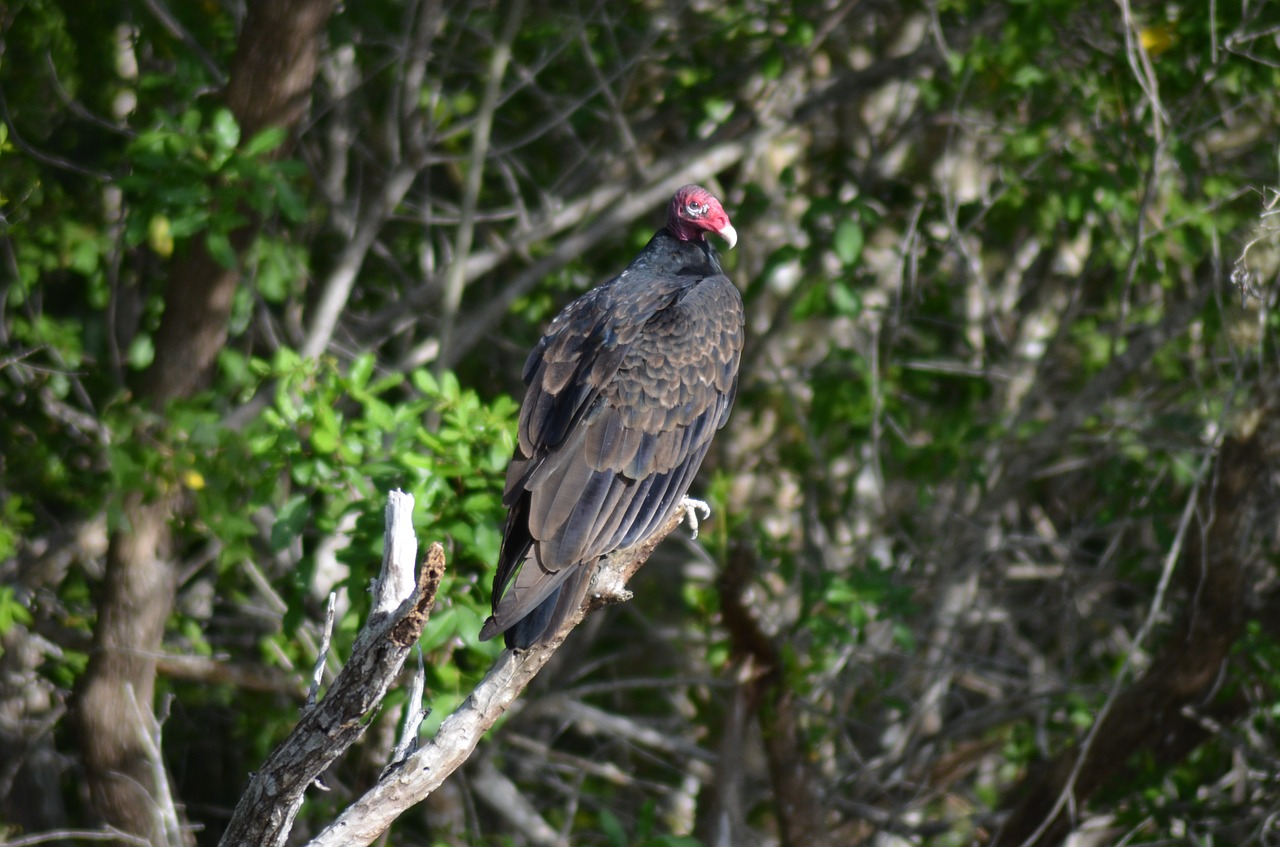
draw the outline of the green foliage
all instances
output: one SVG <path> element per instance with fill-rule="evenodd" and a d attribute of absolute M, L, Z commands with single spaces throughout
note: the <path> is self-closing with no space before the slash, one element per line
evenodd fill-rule
<path fill-rule="evenodd" d="M 280 213 L 286 221 L 299 222 L 306 216 L 306 208 L 294 183 L 304 172 L 299 162 L 269 160 L 267 156 L 284 142 L 284 130 L 268 127 L 241 146 L 240 130 L 229 110 L 219 107 L 207 118 L 194 108 L 175 119 L 162 112 L 158 114 L 153 127 L 139 134 L 125 151 L 133 170 L 119 181 L 129 201 L 130 213 L 125 224 L 125 241 L 130 247 L 146 242 L 155 253 L 166 259 L 194 235 L 201 234 L 212 257 L 228 268 L 236 266 L 237 256 L 231 244 L 231 233 L 247 224 L 250 210 L 265 218 Z"/>
<path fill-rule="evenodd" d="M 25 507 L 22 497 L 14 495 L 0 499 L 0 558 L 9 558 L 19 550 L 19 541 L 32 524 L 34 520 L 29 508 Z"/>
<path fill-rule="evenodd" d="M 30 613 L 22 603 L 18 601 L 14 589 L 9 586 L 0 586 L 0 636 L 4 635 L 15 625 L 26 625 L 31 623 L 33 619 Z"/>
<path fill-rule="evenodd" d="M 249 517 L 265 507 L 273 514 L 269 547 L 276 554 L 299 545 L 303 556 L 294 566 L 290 608 L 304 608 L 315 564 L 308 553 L 313 540 L 340 532 L 346 519 L 355 519 L 354 543 L 339 553 L 339 559 L 353 568 L 348 587 L 358 610 L 363 607 L 365 582 L 375 574 L 380 558 L 383 506 L 388 489 L 398 487 L 416 497 L 417 518 L 431 535 L 451 539 L 450 572 L 470 575 L 485 570 L 496 557 L 501 514 L 500 481 L 511 452 L 514 403 L 506 396 L 486 404 L 448 373 L 439 382 L 423 370 L 412 374 L 409 383 L 398 373 L 377 374 L 373 356 L 362 356 L 341 370 L 328 361 L 302 360 L 283 347 L 272 361 L 251 359 L 247 369 L 273 397 L 272 404 L 244 431 L 232 431 L 195 412 L 189 419 L 175 409 L 170 418 L 186 424 L 173 432 L 175 445 L 170 472 L 174 479 L 199 480 L 193 492 L 197 515 L 223 543 L 220 559 L 226 568 L 254 555 L 261 531 Z M 447 600 L 478 608 L 483 596 L 455 593 Z M 434 429 L 423 424 L 426 418 L 439 419 Z"/>

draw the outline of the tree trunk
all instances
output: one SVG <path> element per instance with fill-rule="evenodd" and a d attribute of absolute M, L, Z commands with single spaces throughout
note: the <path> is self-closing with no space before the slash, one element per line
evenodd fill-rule
<path fill-rule="evenodd" d="M 115 828 L 164 844 L 161 818 L 152 797 L 156 796 L 143 742 L 145 723 L 137 708 L 150 708 L 154 688 L 155 660 L 174 594 L 174 569 L 169 565 L 169 520 L 173 507 L 172 498 L 166 497 L 147 503 L 137 493 L 130 494 L 122 510 L 130 525 L 117 531 L 111 538 L 91 661 L 79 688 L 77 713 L 88 786 L 93 805 Z"/>
<path fill-rule="evenodd" d="M 751 575 L 757 571 L 753 554 L 739 547 L 731 555 L 720 580 L 721 614 L 735 654 L 744 662 L 743 686 L 746 702 L 754 712 L 762 732 L 781 840 L 784 847 L 826 847 L 842 840 L 830 830 L 834 820 L 823 800 L 819 780 L 812 770 L 794 695 L 784 681 L 783 657 L 776 643 L 761 627 L 756 615 L 744 600 Z M 745 828 L 745 820 L 737 822 L 718 820 L 704 836 L 712 835 L 717 843 Z M 735 774 L 722 773 L 717 777 L 720 781 L 735 779 Z M 726 810 L 717 810 L 721 818 Z"/>
<path fill-rule="evenodd" d="M 95 809 L 108 824 L 157 844 L 167 844 L 156 799 L 162 795 L 154 781 L 159 765 L 148 757 L 144 740 L 154 693 L 155 661 L 161 650 L 164 625 L 174 605 L 175 569 L 170 560 L 171 522 L 177 517 L 181 498 L 161 479 L 155 487 L 164 493 L 149 500 L 139 493 L 127 494 L 122 507 L 123 525 L 111 535 L 90 663 L 77 688 L 75 720 L 85 751 L 85 777 Z M 316 72 L 323 31 L 333 7 L 333 0 L 262 0 L 250 4 L 225 97 L 246 141 L 266 126 L 294 127 L 302 116 Z M 215 262 L 201 241 L 171 267 L 166 286 L 165 309 L 156 339 L 154 363 L 139 382 L 138 401 L 158 411 L 171 401 L 189 398 L 209 384 L 218 352 L 225 344 L 229 314 L 240 272 Z M 252 241 L 254 223 L 234 234 L 231 240 L 238 254 Z"/>

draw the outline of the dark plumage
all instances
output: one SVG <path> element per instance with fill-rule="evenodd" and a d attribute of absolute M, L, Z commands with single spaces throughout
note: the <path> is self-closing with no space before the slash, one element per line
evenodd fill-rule
<path fill-rule="evenodd" d="M 493 614 L 482 628 L 481 640 L 503 633 L 508 648 L 527 649 L 550 635 L 583 601 L 596 562 L 605 555 L 640 542 L 661 526 L 681 503 L 707 451 L 714 432 L 726 423 L 736 390 L 744 320 L 741 295 L 723 273 L 716 252 L 703 236 L 715 232 L 733 246 L 737 236 L 719 202 L 704 189 L 691 185 L 680 188 L 669 205 L 667 222 L 620 275 L 576 299 L 557 316 L 528 358 L 523 375 L 527 390 L 519 421 L 518 443 L 507 475 L 504 503 L 509 510 L 493 591 Z"/>

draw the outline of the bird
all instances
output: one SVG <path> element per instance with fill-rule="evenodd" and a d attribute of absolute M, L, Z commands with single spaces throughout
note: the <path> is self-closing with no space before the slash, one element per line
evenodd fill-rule
<path fill-rule="evenodd" d="M 719 200 L 701 186 L 679 187 L 668 205 L 666 222 L 621 273 L 571 302 L 551 323 L 528 357 L 522 375 L 526 390 L 519 416 L 517 442 L 506 476 L 503 503 L 508 510 L 493 586 L 492 613 L 481 629 L 481 641 L 503 634 L 508 649 L 525 650 L 549 640 L 582 603 L 599 560 L 613 552 L 635 545 L 652 535 L 681 505 L 717 431 L 726 424 L 736 396 L 745 322 L 742 297 L 721 267 L 718 254 L 706 236 L 713 233 L 733 248 L 738 236 Z"/>

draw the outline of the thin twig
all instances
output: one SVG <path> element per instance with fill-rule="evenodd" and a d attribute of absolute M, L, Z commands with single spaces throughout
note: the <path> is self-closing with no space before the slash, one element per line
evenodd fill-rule
<path fill-rule="evenodd" d="M 8 130 L 8 137 L 19 149 L 38 162 L 104 183 L 113 182 L 113 175 L 104 171 L 97 171 L 83 166 L 64 157 L 42 151 L 27 141 L 17 128 L 11 117 L 6 97 L 0 87 L 0 116 Z"/>
<path fill-rule="evenodd" d="M 308 709 L 314 706 L 318 692 L 323 680 L 324 671 L 327 663 L 336 613 L 337 592 L 329 592 L 326 614 L 318 655 L 314 664 L 304 708 Z"/>
<path fill-rule="evenodd" d="M 151 847 L 151 841 L 109 826 L 99 830 L 80 830 L 72 829 L 54 830 L 16 838 L 8 838 L 2 843 L 7 847 L 26 847 L 58 841 L 97 841 L 139 845 L 139 847 Z"/>
<path fill-rule="evenodd" d="M 485 758 L 470 776 L 471 787 L 494 811 L 521 833 L 528 842 L 536 847 L 567 847 L 569 841 L 565 839 L 544 819 L 530 800 L 522 794 L 513 781 L 498 770 L 490 759 Z"/>
<path fill-rule="evenodd" d="M 353 233 L 340 253 L 323 285 L 320 298 L 313 312 L 310 326 L 300 348 L 302 357 L 313 358 L 320 355 L 328 346 L 368 253 L 382 227 L 411 188 L 423 165 L 421 160 L 414 158 L 400 163 L 392 170 L 373 200 L 360 216 Z"/>
<path fill-rule="evenodd" d="M 422 650 L 420 643 L 416 649 L 417 664 L 404 708 L 403 724 L 400 738 L 383 773 L 398 765 L 409 755 L 417 749 L 419 728 L 430 710 L 423 708 L 423 697 L 425 689 L 425 670 Z"/>
<path fill-rule="evenodd" d="M 204 48 L 200 41 L 191 34 L 161 0 L 143 0 L 144 4 L 165 30 L 182 43 L 186 49 L 199 60 L 218 88 L 227 85 L 227 75 Z"/>
<path fill-rule="evenodd" d="M 514 277 L 466 322 L 458 327 L 455 338 L 445 355 L 441 356 L 442 367 L 450 367 L 483 340 L 485 333 L 492 330 L 514 301 L 530 291 L 548 275 L 647 212 L 660 206 L 683 184 L 705 180 L 743 159 L 756 144 L 773 138 L 780 129 L 771 129 L 752 136 L 747 140 L 715 145 L 691 160 L 685 157 L 671 159 L 650 169 L 654 177 L 646 184 L 626 192 L 614 185 L 602 192 L 593 192 L 574 206 L 576 214 L 586 215 L 590 209 L 582 202 L 596 197 L 601 204 L 600 213 L 589 225 L 557 242 L 549 254 Z M 421 344 L 402 365 L 410 365 L 422 349 Z"/>
<path fill-rule="evenodd" d="M 134 711 L 139 732 L 138 736 L 151 773 L 151 781 L 154 788 L 153 810 L 166 844 L 170 847 L 178 847 L 184 844 L 183 831 L 176 808 L 161 750 L 161 725 L 150 709 L 144 708 L 138 700 L 132 682 L 126 682 L 124 687 L 127 700 Z"/>

